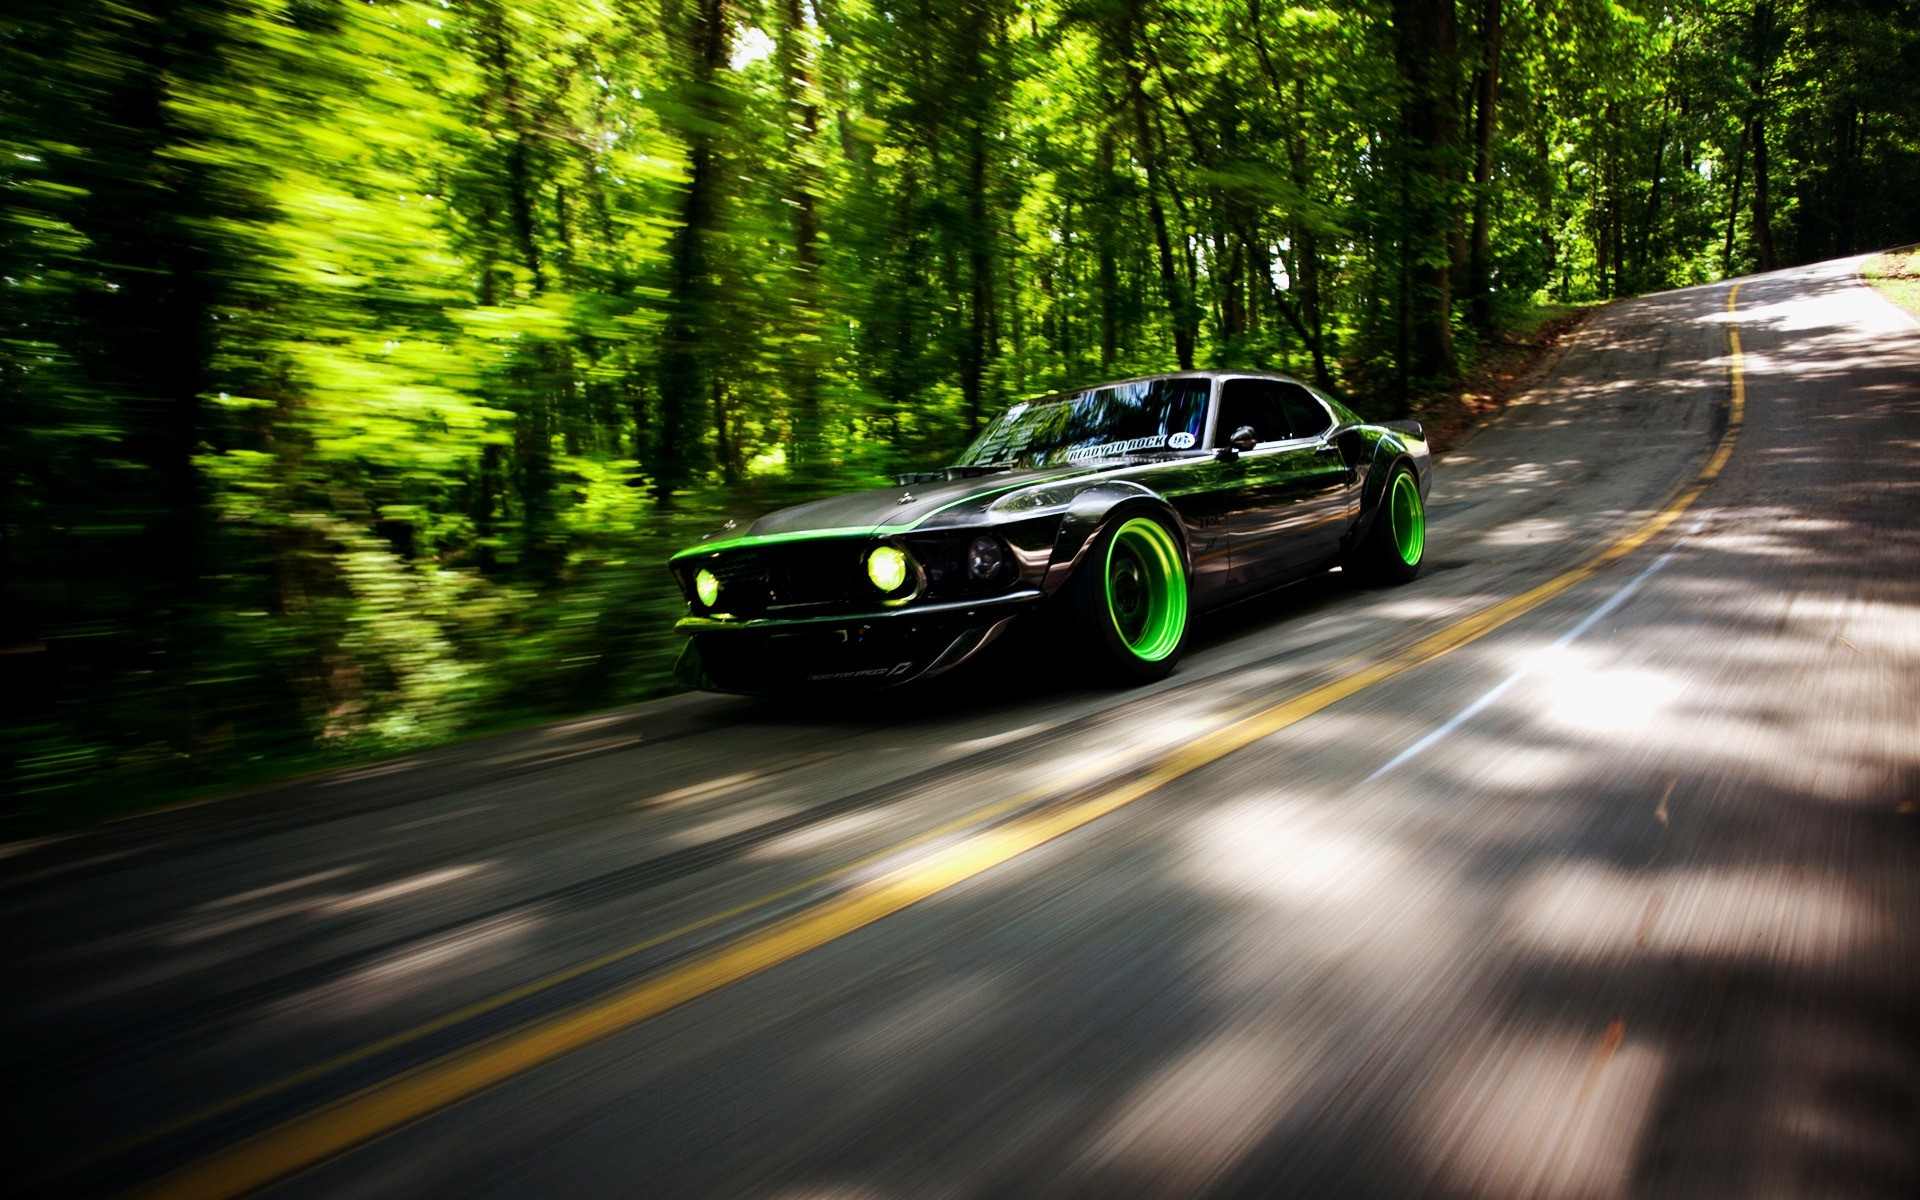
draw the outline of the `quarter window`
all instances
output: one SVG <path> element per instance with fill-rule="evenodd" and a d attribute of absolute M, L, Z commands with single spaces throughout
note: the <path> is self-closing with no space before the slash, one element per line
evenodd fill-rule
<path fill-rule="evenodd" d="M 1327 411 L 1303 386 L 1291 383 L 1280 383 L 1275 385 L 1278 390 L 1281 405 L 1285 412 L 1291 436 L 1295 438 L 1315 437 L 1327 430 L 1332 423 Z"/>

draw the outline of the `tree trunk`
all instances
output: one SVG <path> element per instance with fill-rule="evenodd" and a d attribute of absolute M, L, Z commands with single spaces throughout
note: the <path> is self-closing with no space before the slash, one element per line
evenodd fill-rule
<path fill-rule="evenodd" d="M 1671 95 L 1663 99 L 1663 113 L 1654 153 L 1647 209 L 1642 236 L 1636 240 L 1634 264 L 1634 288 L 1643 292 L 1649 284 L 1648 271 L 1652 248 L 1656 237 L 1665 165 L 1664 152 L 1671 125 Z"/>
<path fill-rule="evenodd" d="M 987 150 L 984 120 L 976 114 L 968 134 L 968 209 L 967 250 L 970 291 L 969 319 L 966 344 L 962 360 L 962 391 L 967 413 L 969 439 L 979 432 L 985 387 L 985 374 L 992 341 L 994 294 L 990 242 L 991 218 L 987 210 Z"/>
<path fill-rule="evenodd" d="M 1393 22 L 1397 65 L 1409 88 L 1401 115 L 1403 149 L 1412 170 L 1406 180 L 1403 237 L 1408 274 L 1407 371 L 1414 384 L 1452 377 L 1458 372 L 1451 332 L 1451 246 L 1454 227 L 1452 157 L 1458 140 L 1453 108 L 1457 59 L 1454 0 L 1393 0 Z"/>
<path fill-rule="evenodd" d="M 988 365 L 995 350 L 997 328 L 993 254 L 994 220 L 989 208 L 989 127 L 994 89 L 989 51 L 992 17 L 985 4 L 969 4 L 961 11 L 956 51 L 963 76 L 961 108 L 965 114 L 965 219 L 962 234 L 968 290 L 967 322 L 960 354 L 961 386 L 969 438 L 979 431 L 984 406 Z"/>
<path fill-rule="evenodd" d="M 1157 254 L 1160 280 L 1171 323 L 1177 362 L 1181 370 L 1192 370 L 1194 360 L 1195 338 L 1189 324 L 1187 295 L 1176 264 L 1165 210 L 1160 198 L 1159 175 L 1146 118 L 1145 99 L 1136 75 L 1132 79 L 1137 142 L 1147 177 L 1146 194 Z"/>
<path fill-rule="evenodd" d="M 1748 144 L 1749 129 L 1743 123 L 1736 153 L 1724 242 L 1722 270 L 1723 277 L 1732 276 L 1732 257 L 1738 216 L 1740 209 L 1742 182 Z"/>
<path fill-rule="evenodd" d="M 486 3 L 479 8 L 479 26 L 487 69 L 491 72 L 501 110 L 507 150 L 501 161 L 510 223 L 516 249 L 530 274 L 533 292 L 538 293 L 544 289 L 543 264 L 537 240 L 531 182 L 532 136 L 520 81 L 513 68 L 504 15 L 496 3 Z"/>
<path fill-rule="evenodd" d="M 515 384 L 508 402 L 514 413 L 512 482 L 519 494 L 519 569 L 534 577 L 549 577 L 559 564 L 551 549 L 554 475 L 552 461 L 556 390 L 563 385 L 557 346 L 537 340 L 531 349 L 520 349 L 508 374 Z M 498 105 L 498 131 L 506 146 L 500 179 L 514 250 L 528 275 L 531 294 L 537 297 L 545 291 L 546 273 L 538 237 L 535 134 L 523 83 L 515 67 L 506 18 L 496 3 L 480 6 L 479 29 L 490 90 Z"/>
<path fill-rule="evenodd" d="M 1480 23 L 1481 57 L 1475 80 L 1475 150 L 1473 207 L 1468 269 L 1468 285 L 1470 293 L 1470 317 L 1475 327 L 1484 333 L 1493 330 L 1490 230 L 1491 218 L 1493 148 L 1497 126 L 1497 107 L 1504 33 L 1503 0 L 1483 0 Z"/>
<path fill-rule="evenodd" d="M 212 527 L 208 489 L 196 459 L 215 432 L 203 399 L 213 381 L 216 330 L 231 273 L 215 223 L 234 218 L 238 180 L 221 180 L 218 168 L 191 153 L 202 144 L 169 102 L 177 89 L 231 72 L 222 14 L 206 6 L 169 2 L 137 7 L 153 19 L 130 21 L 111 7 L 78 18 L 99 21 L 121 35 L 101 40 L 125 57 L 89 66 L 102 71 L 97 109 L 69 114 L 61 140 L 86 138 L 86 153 L 73 152 L 66 178 L 87 200 L 76 208 L 75 230 L 100 272 L 79 285 L 76 369 L 114 423 L 114 458 L 129 465 L 115 474 L 112 494 L 87 498 L 107 514 L 98 550 L 80 544 L 72 587 L 61 603 L 107 595 L 129 606 L 122 615 L 133 636 L 121 652 L 159 688 L 155 729 L 185 751 L 195 738 L 193 673 L 206 646 L 199 610 L 211 564 Z M 96 411 L 77 401 L 72 411 L 98 421 Z M 25 592 L 32 580 L 6 581 Z"/>
<path fill-rule="evenodd" d="M 819 219 L 819 173 L 815 163 L 819 130 L 819 108 L 812 98 L 811 62 L 806 48 L 803 0 L 785 0 L 777 60 L 781 67 L 783 102 L 786 110 L 788 185 L 786 198 L 792 207 L 795 257 L 794 300 L 794 347 L 787 364 L 791 404 L 790 467 L 799 473 L 815 466 L 822 456 L 820 400 L 822 295 Z"/>
<path fill-rule="evenodd" d="M 1301 316 L 1306 327 L 1306 340 L 1314 365 L 1315 380 L 1322 387 L 1331 387 L 1331 378 L 1327 366 L 1327 349 L 1321 282 L 1321 257 L 1317 233 L 1311 221 L 1303 214 L 1296 214 L 1293 239 L 1300 271 L 1299 284 Z M 1304 201 L 1311 185 L 1304 133 L 1297 128 L 1288 141 L 1289 167 L 1296 194 Z M 1304 111 L 1307 103 L 1304 91 L 1304 81 L 1297 76 L 1293 79 L 1296 110 Z"/>
<path fill-rule="evenodd" d="M 1300 313 L 1292 313 L 1271 277 L 1270 264 L 1263 247 L 1255 256 L 1255 267 L 1262 277 L 1259 285 L 1273 296 L 1278 314 L 1299 332 L 1310 350 L 1317 384 L 1330 388 L 1331 376 L 1327 366 L 1327 343 L 1321 285 L 1321 256 L 1316 232 L 1300 214 L 1295 214 L 1294 238 L 1299 267 Z M 1262 71 L 1278 104 L 1287 104 L 1287 91 L 1264 36 L 1259 0 L 1248 0 L 1248 23 Z M 1306 161 L 1304 135 L 1296 126 L 1288 141 L 1289 164 L 1296 192 L 1303 200 L 1311 189 L 1311 174 Z M 1292 80 L 1292 105 L 1296 112 L 1306 111 L 1303 80 L 1296 75 Z M 1251 251 L 1255 245 L 1243 220 L 1240 231 Z"/>
<path fill-rule="evenodd" d="M 715 131 L 725 118 L 725 107 L 716 82 L 728 59 L 730 37 L 724 0 L 696 0 L 679 35 L 688 59 L 688 81 L 683 93 L 688 116 L 680 131 L 687 147 L 688 177 L 669 254 L 666 314 L 657 364 L 658 418 L 653 424 L 649 461 L 656 495 L 668 502 L 674 489 L 686 486 L 709 460 L 701 432 L 711 388 L 706 347 L 714 317 L 715 289 L 711 273 L 711 242 L 717 225 L 719 189 Z"/>
<path fill-rule="evenodd" d="M 1757 110 L 1749 122 L 1753 155 L 1754 171 L 1751 220 L 1761 271 L 1770 271 L 1779 267 L 1770 225 L 1769 170 L 1766 131 L 1764 118 Z"/>
<path fill-rule="evenodd" d="M 1103 126 L 1099 134 L 1097 146 L 1097 177 L 1100 185 L 1093 214 L 1092 234 L 1095 244 L 1100 336 L 1100 358 L 1103 371 L 1111 368 L 1119 353 L 1119 269 L 1115 243 L 1113 206 L 1119 202 L 1114 183 L 1114 142 L 1111 129 Z"/>
<path fill-rule="evenodd" d="M 1752 105 L 1748 118 L 1749 139 L 1752 147 L 1754 171 L 1751 217 L 1760 270 L 1769 271 L 1778 267 L 1771 227 L 1769 165 L 1765 117 L 1772 61 L 1774 56 L 1774 12 L 1772 0 L 1758 0 L 1752 12 L 1752 47 L 1755 70 Z"/>
<path fill-rule="evenodd" d="M 1132 119 L 1135 145 L 1147 179 L 1145 191 L 1157 256 L 1160 281 L 1170 320 L 1179 370 L 1192 370 L 1196 338 L 1189 312 L 1191 305 L 1176 262 L 1165 209 L 1161 201 L 1163 182 L 1154 144 L 1142 71 L 1135 54 L 1134 31 L 1135 14 L 1130 7 L 1120 20 L 1118 46 Z"/>

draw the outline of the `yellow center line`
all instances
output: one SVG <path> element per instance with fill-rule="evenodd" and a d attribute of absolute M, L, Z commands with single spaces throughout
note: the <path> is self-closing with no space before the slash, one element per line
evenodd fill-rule
<path fill-rule="evenodd" d="M 1367 667 L 1225 725 L 1177 750 L 1151 759 L 1138 775 L 1084 798 L 973 835 L 908 866 L 570 1011 L 503 1033 L 288 1121 L 164 1178 L 142 1194 L 168 1198 L 240 1196 L 385 1135 L 598 1040 L 807 953 L 962 883 L 1090 823 L 1372 686 L 1448 654 L 1513 621 L 1636 550 L 1673 525 L 1724 469 L 1744 422 L 1745 391 L 1738 329 L 1729 324 L 1731 403 L 1728 423 L 1706 465 L 1692 483 L 1670 503 L 1587 562 L 1507 601 L 1491 606 Z M 502 1003 L 497 998 L 433 1023 L 438 1029 Z M 631 948 L 595 961 L 600 966 L 636 951 Z M 922 843 L 956 827 L 951 824 L 914 840 Z M 1739 284 L 1728 293 L 1727 313 L 1734 313 Z M 507 995 L 521 997 L 541 985 L 530 985 Z M 1006 811 L 1018 806 L 1010 800 L 989 811 Z"/>
<path fill-rule="evenodd" d="M 1092 782 L 1103 772 L 1090 767 L 1048 780 L 1045 784 L 997 801 L 875 851 L 754 898 L 493 995 L 156 1126 L 46 1172 L 33 1181 L 35 1186 L 73 1175 L 171 1136 L 459 1025 L 619 963 L 860 872 L 877 863 L 906 854 L 926 844 L 1054 797 L 1069 795 Z M 664 801 L 688 798 L 679 793 L 637 801 L 633 807 L 650 807 Z M 835 756 L 825 755 L 808 761 L 807 766 Z"/>

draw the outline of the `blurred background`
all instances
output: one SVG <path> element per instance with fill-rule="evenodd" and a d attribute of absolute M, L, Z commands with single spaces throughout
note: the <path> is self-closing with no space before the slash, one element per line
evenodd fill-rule
<path fill-rule="evenodd" d="M 1311 8 L 1249 0 L 57 0 L 11 0 L 0 22 L 0 688 L 7 829 L 12 833 L 645 696 L 666 688 L 678 600 L 662 560 L 713 522 L 947 460 L 1007 400 L 1175 366 L 1262 366 L 1318 380 L 1376 418 L 1412 411 L 1567 307 L 1920 238 L 1920 24 L 1904 0 L 1391 0 L 1337 0 Z"/>

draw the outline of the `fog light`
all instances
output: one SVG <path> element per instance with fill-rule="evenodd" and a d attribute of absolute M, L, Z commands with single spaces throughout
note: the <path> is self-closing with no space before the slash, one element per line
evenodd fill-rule
<path fill-rule="evenodd" d="M 901 588 L 907 577 L 907 559 L 904 551 L 892 546 L 881 546 L 874 549 L 867 558 L 867 572 L 872 583 L 883 593 L 891 593 Z"/>
<path fill-rule="evenodd" d="M 990 580 L 1000 572 L 1007 559 L 1006 547 L 998 538 L 982 535 L 974 539 L 970 545 L 967 558 L 969 575 L 976 581 Z"/>
<path fill-rule="evenodd" d="M 719 580 L 710 570 L 703 568 L 697 572 L 694 578 L 694 588 L 696 596 L 702 606 L 710 608 L 716 603 L 720 587 Z"/>

